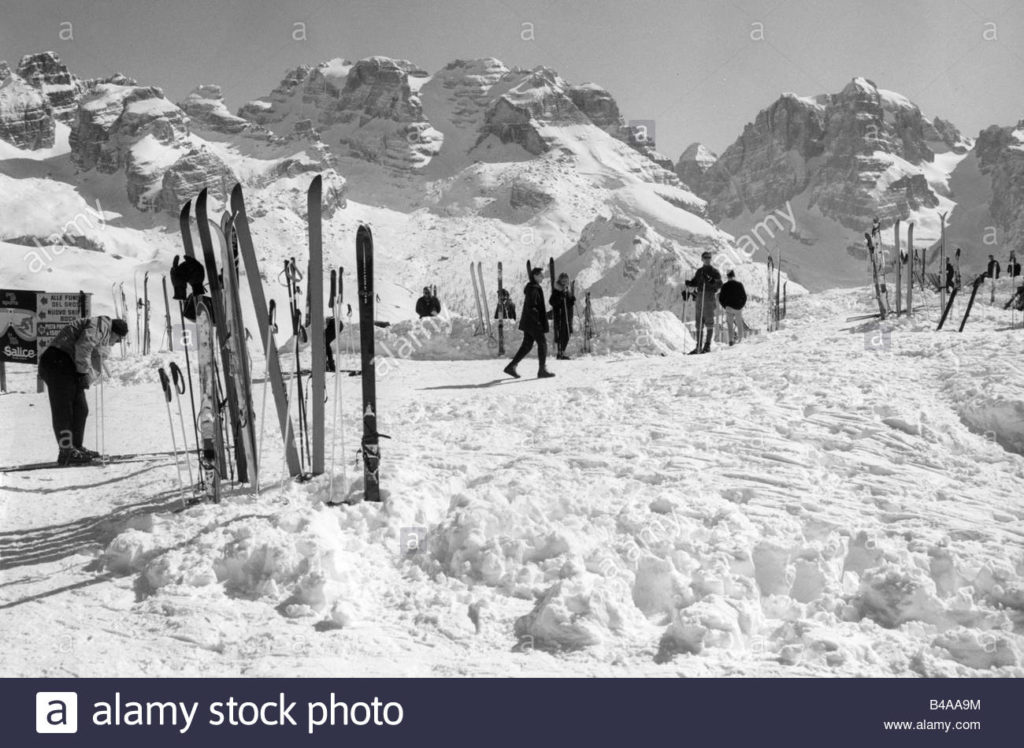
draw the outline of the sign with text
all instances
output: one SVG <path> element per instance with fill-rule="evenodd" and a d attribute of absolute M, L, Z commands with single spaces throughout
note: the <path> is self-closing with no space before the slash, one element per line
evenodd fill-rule
<path fill-rule="evenodd" d="M 40 355 L 66 324 L 91 314 L 91 294 L 79 293 L 52 293 L 37 291 L 13 290 L 0 290 L 0 361 L 14 363 L 36 364 Z"/>

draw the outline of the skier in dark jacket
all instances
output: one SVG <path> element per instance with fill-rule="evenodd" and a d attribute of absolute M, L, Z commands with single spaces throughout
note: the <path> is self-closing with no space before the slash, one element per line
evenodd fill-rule
<path fill-rule="evenodd" d="M 570 358 L 565 353 L 573 327 L 573 317 L 575 301 L 575 296 L 571 289 L 568 273 L 560 273 L 557 283 L 549 298 L 554 326 L 554 337 L 557 349 L 556 359 L 567 360 Z"/>
<path fill-rule="evenodd" d="M 499 299 L 494 314 L 494 319 L 516 320 L 516 308 L 507 289 L 502 288 L 499 294 Z"/>
<path fill-rule="evenodd" d="M 697 337 L 697 346 L 689 353 L 694 354 L 709 352 L 713 335 L 715 307 L 715 295 L 723 285 L 720 272 L 711 265 L 712 255 L 710 251 L 704 251 L 701 256 L 703 264 L 696 272 L 693 278 L 685 282 L 687 286 L 697 291 L 695 321 Z"/>
<path fill-rule="evenodd" d="M 1019 262 L 1017 262 L 1015 253 L 1011 252 L 1006 272 L 1009 277 L 1014 278 L 1021 275 L 1021 266 Z"/>
<path fill-rule="evenodd" d="M 955 270 L 950 259 L 947 257 L 945 271 L 946 275 L 945 288 L 950 291 L 956 287 L 955 276 Z"/>
<path fill-rule="evenodd" d="M 47 386 L 53 431 L 58 445 L 58 465 L 84 464 L 100 456 L 97 452 L 84 448 L 83 443 L 87 417 L 89 412 L 85 392 L 90 386 L 96 373 L 102 373 L 104 359 L 109 355 L 109 349 L 127 336 L 128 326 L 124 320 L 99 316 L 76 320 L 63 328 L 44 351 L 39 361 L 39 376 Z"/>
<path fill-rule="evenodd" d="M 427 317 L 440 315 L 441 309 L 441 305 L 439 300 L 432 292 L 430 287 L 424 287 L 422 296 L 418 300 L 416 304 L 415 310 L 420 319 Z"/>
<path fill-rule="evenodd" d="M 987 267 L 987 277 L 991 279 L 998 279 L 1000 275 L 1000 264 L 995 260 L 994 255 L 989 254 L 989 261 Z"/>
<path fill-rule="evenodd" d="M 721 288 L 719 295 L 719 302 L 725 310 L 728 338 L 730 346 L 743 341 L 745 330 L 745 325 L 742 315 L 742 311 L 747 301 L 747 297 L 744 286 L 735 277 L 734 270 L 729 270 L 727 274 L 728 279 Z"/>
<path fill-rule="evenodd" d="M 516 369 L 517 365 L 530 352 L 535 342 L 537 346 L 539 363 L 538 379 L 555 376 L 546 369 L 547 342 L 545 336 L 549 329 L 547 313 L 545 306 L 541 284 L 543 277 L 543 270 L 539 267 L 532 270 L 530 281 L 524 288 L 524 299 L 521 316 L 518 327 L 523 333 L 523 342 L 512 360 L 502 371 L 515 378 L 521 378 Z"/>

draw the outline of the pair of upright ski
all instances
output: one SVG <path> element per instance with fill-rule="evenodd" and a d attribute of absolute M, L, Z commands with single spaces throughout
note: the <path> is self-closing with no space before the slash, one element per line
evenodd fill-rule
<path fill-rule="evenodd" d="M 471 278 L 478 318 L 478 334 L 486 334 L 490 340 L 494 338 L 484 282 L 484 277 L 482 267 L 482 262 L 470 263 Z M 499 276 L 499 297 L 501 280 Z"/>

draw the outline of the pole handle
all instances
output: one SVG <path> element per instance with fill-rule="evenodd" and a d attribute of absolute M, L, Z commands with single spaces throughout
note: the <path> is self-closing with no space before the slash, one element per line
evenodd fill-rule
<path fill-rule="evenodd" d="M 159 367 L 158 370 L 162 388 L 164 392 L 165 398 L 168 403 L 171 401 L 171 393 L 170 389 L 171 385 L 167 374 L 163 367 Z"/>
<path fill-rule="evenodd" d="M 179 394 L 184 394 L 186 390 L 185 379 L 181 370 L 177 363 L 172 361 L 170 364 L 171 375 L 176 389 Z"/>

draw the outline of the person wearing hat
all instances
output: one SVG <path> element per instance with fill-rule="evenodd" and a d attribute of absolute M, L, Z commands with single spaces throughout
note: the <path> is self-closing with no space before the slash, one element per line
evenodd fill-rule
<path fill-rule="evenodd" d="M 427 317 L 440 315 L 441 307 L 439 299 L 433 295 L 431 288 L 429 286 L 423 288 L 423 294 L 418 300 L 416 304 L 415 310 L 420 319 Z"/>
<path fill-rule="evenodd" d="M 549 329 L 548 320 L 541 283 L 543 276 L 542 267 L 532 268 L 530 281 L 524 288 L 524 302 L 518 327 L 523 333 L 523 342 L 512 360 L 504 369 L 504 373 L 515 378 L 521 378 L 516 369 L 520 361 L 531 351 L 535 342 L 537 346 L 539 363 L 538 379 L 556 376 L 546 369 L 547 342 L 545 337 Z"/>
<path fill-rule="evenodd" d="M 554 326 L 554 337 L 557 349 L 556 359 L 568 361 L 569 357 L 565 353 L 572 330 L 572 325 L 575 297 L 570 287 L 569 275 L 563 272 L 558 277 L 557 283 L 549 298 Z"/>
<path fill-rule="evenodd" d="M 124 320 L 105 316 L 78 319 L 62 329 L 44 351 L 39 360 L 39 376 L 47 386 L 53 430 L 58 444 L 58 465 L 86 464 L 100 455 L 83 447 L 83 440 L 89 411 L 85 391 L 91 384 L 95 373 L 101 373 L 104 359 L 108 356 L 111 348 L 127 336 L 129 327 Z"/>
<path fill-rule="evenodd" d="M 742 311 L 747 301 L 747 297 L 743 284 L 735 279 L 735 272 L 730 269 L 727 273 L 727 279 L 719 294 L 719 302 L 725 311 L 728 340 L 730 346 L 743 341 L 745 330 L 745 325 L 742 315 Z"/>
<path fill-rule="evenodd" d="M 689 354 L 708 353 L 710 349 L 714 328 L 715 304 L 715 295 L 723 285 L 720 272 L 711 265 L 712 255 L 710 251 L 704 251 L 701 256 L 703 265 L 698 269 L 692 279 L 686 282 L 686 286 L 696 289 L 696 313 L 695 322 L 697 337 L 697 345 Z"/>

